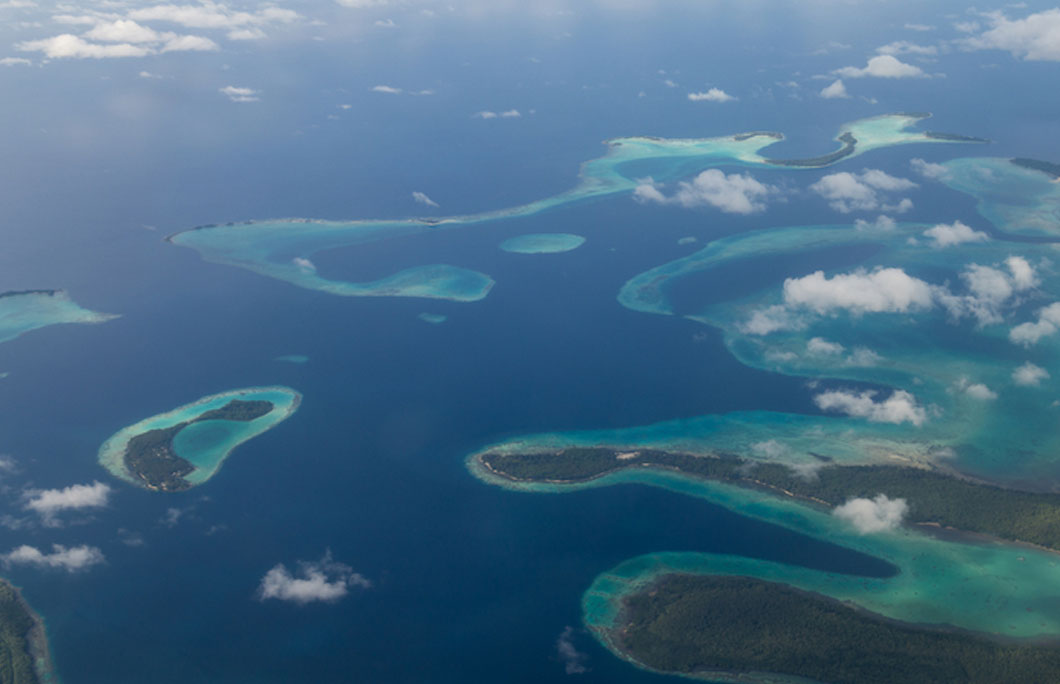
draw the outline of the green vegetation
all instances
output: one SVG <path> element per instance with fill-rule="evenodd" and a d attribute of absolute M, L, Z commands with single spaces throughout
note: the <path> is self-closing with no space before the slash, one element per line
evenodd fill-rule
<path fill-rule="evenodd" d="M 766 672 L 798 676 L 832 684 L 1053 684 L 1060 678 L 1060 646 L 998 644 L 968 633 L 918 628 L 876 617 L 822 596 L 775 583 L 743 577 L 670 574 L 626 598 L 618 623 L 607 637 L 616 647 L 641 664 L 663 672 L 689 674 Z"/>
<path fill-rule="evenodd" d="M 1009 161 L 1015 165 L 1033 170 L 1039 171 L 1045 173 L 1055 179 L 1060 179 L 1060 164 L 1027 158 L 1014 158 Z"/>
<path fill-rule="evenodd" d="M 246 401 L 234 399 L 223 407 L 205 412 L 193 420 L 182 422 L 168 428 L 151 430 L 135 436 L 127 444 L 124 459 L 127 470 L 142 481 L 148 489 L 164 491 L 181 491 L 191 487 L 184 476 L 196 470 L 192 464 L 177 454 L 173 448 L 173 440 L 179 432 L 189 425 L 206 420 L 226 420 L 247 422 L 268 414 L 275 406 L 270 402 L 262 400 Z"/>
<path fill-rule="evenodd" d="M 0 580 L 0 684 L 38 684 L 39 680 L 34 664 L 34 659 L 31 649 L 31 632 L 38 627 L 37 619 L 31 613 L 16 589 L 5 581 Z"/>
<path fill-rule="evenodd" d="M 783 464 L 748 461 L 730 456 L 704 456 L 655 450 L 622 452 L 606 448 L 573 448 L 554 452 L 519 454 L 485 453 L 478 458 L 493 472 L 514 480 L 560 482 L 585 481 L 622 468 L 635 467 L 653 467 L 677 470 L 686 474 L 748 487 L 762 488 L 831 507 L 856 497 L 873 497 L 882 492 L 891 498 L 905 498 L 909 505 L 908 522 L 930 523 L 1007 540 L 1026 542 L 1060 551 L 1060 494 L 1023 492 L 970 481 L 936 471 L 896 466 L 847 466 L 823 465 L 811 475 L 799 475 Z"/>
<path fill-rule="evenodd" d="M 59 290 L 37 289 L 34 290 L 7 291 L 0 293 L 0 298 L 13 297 L 26 295 L 41 294 L 50 296 L 54 296 L 62 291 Z"/>
<path fill-rule="evenodd" d="M 848 131 L 840 135 L 837 140 L 843 143 L 843 146 L 835 152 L 817 157 L 804 159 L 786 160 L 768 159 L 767 162 L 774 165 L 794 167 L 822 167 L 836 162 L 854 153 L 856 149 L 857 139 Z"/>

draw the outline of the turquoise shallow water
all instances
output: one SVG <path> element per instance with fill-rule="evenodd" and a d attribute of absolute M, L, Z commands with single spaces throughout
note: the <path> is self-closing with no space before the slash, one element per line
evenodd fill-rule
<path fill-rule="evenodd" d="M 0 297 L 0 343 L 11 340 L 27 332 L 46 326 L 64 323 L 81 323 L 86 324 L 103 323 L 118 316 L 95 312 L 81 307 L 63 291 L 47 292 L 32 291 L 23 293 L 10 293 Z"/>
<path fill-rule="evenodd" d="M 562 233 L 547 233 L 543 234 L 530 234 L 513 237 L 501 243 L 500 248 L 507 252 L 527 254 L 543 254 L 567 252 L 578 248 L 585 242 L 585 238 L 578 235 Z"/>

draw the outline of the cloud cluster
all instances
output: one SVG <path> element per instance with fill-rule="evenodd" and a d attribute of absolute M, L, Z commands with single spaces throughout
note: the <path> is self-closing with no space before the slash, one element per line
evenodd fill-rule
<path fill-rule="evenodd" d="M 924 78 L 928 75 L 919 67 L 902 62 L 891 54 L 880 54 L 869 59 L 865 67 L 856 67 L 850 66 L 841 68 L 834 71 L 837 76 L 845 78 L 855 78 L 870 77 L 895 79 L 902 78 Z"/>
<path fill-rule="evenodd" d="M 302 604 L 314 602 L 334 602 L 346 596 L 350 587 L 371 588 L 371 582 L 347 565 L 333 561 L 329 552 L 319 561 L 313 562 L 299 561 L 297 574 L 292 574 L 282 562 L 269 570 L 262 579 L 259 586 L 258 595 L 261 600 L 274 599 Z"/>
<path fill-rule="evenodd" d="M 813 337 L 806 343 L 806 354 L 811 357 L 828 359 L 830 362 L 837 363 L 847 366 L 863 367 L 877 365 L 882 359 L 879 354 L 865 347 L 856 347 L 852 349 L 850 355 L 846 354 L 846 347 L 840 343 L 827 340 L 820 337 Z"/>
<path fill-rule="evenodd" d="M 1039 386 L 1042 381 L 1047 379 L 1051 376 L 1047 370 L 1030 362 L 1026 362 L 1013 371 L 1012 378 L 1015 383 L 1020 386 Z"/>
<path fill-rule="evenodd" d="M 584 663 L 588 659 L 588 655 L 582 652 L 578 651 L 573 642 L 574 629 L 570 626 L 566 626 L 563 631 L 557 639 L 556 645 L 557 654 L 560 660 L 564 665 L 566 675 L 581 674 L 587 672 L 588 670 Z"/>
<path fill-rule="evenodd" d="M 975 230 L 960 221 L 956 221 L 951 224 L 937 224 L 931 228 L 924 231 L 924 235 L 933 241 L 933 246 L 940 248 L 948 247 L 970 242 L 981 242 L 989 240 L 989 236 L 984 232 Z"/>
<path fill-rule="evenodd" d="M 103 554 L 97 547 L 84 545 L 69 548 L 55 543 L 50 553 L 44 552 L 35 547 L 27 545 L 20 546 L 5 554 L 0 554 L 0 558 L 6 566 L 19 565 L 26 565 L 44 568 L 62 569 L 72 573 L 105 562 Z"/>
<path fill-rule="evenodd" d="M 998 265 L 989 267 L 974 263 L 967 265 L 960 276 L 967 289 L 967 294 L 957 296 L 945 288 L 937 287 L 934 291 L 937 299 L 953 318 L 958 319 L 966 316 L 974 318 L 980 326 L 1002 321 L 1002 308 L 1013 303 L 1016 295 L 1035 287 L 1038 282 L 1036 271 L 1024 257 L 1010 256 L 1004 261 L 1004 270 Z"/>
<path fill-rule="evenodd" d="M 1060 8 L 1055 8 L 1028 15 L 1022 19 L 1010 20 L 999 12 L 985 14 L 992 27 L 979 35 L 966 39 L 961 43 L 964 47 L 972 49 L 996 49 L 1005 50 L 1018 57 L 1033 61 L 1060 61 Z"/>
<path fill-rule="evenodd" d="M 925 178 L 938 179 L 944 179 L 948 174 L 948 170 L 943 164 L 931 163 L 919 158 L 915 158 L 910 161 L 910 165 L 914 171 Z"/>
<path fill-rule="evenodd" d="M 107 505 L 111 491 L 110 486 L 97 481 L 89 485 L 73 485 L 62 489 L 34 490 L 27 492 L 26 497 L 25 509 L 38 513 L 46 522 L 53 521 L 56 515 L 65 511 L 93 508 L 100 508 Z"/>
<path fill-rule="evenodd" d="M 262 27 L 271 24 L 290 24 L 302 18 L 296 11 L 275 7 L 267 7 L 255 13 L 232 10 L 225 5 L 208 1 L 195 5 L 161 4 L 132 10 L 124 14 L 97 12 L 79 15 L 55 14 L 52 18 L 56 23 L 91 27 L 79 35 L 68 33 L 17 43 L 14 48 L 26 52 L 38 52 L 48 59 L 95 59 L 137 57 L 174 52 L 215 51 L 221 49 L 217 42 L 205 36 L 162 31 L 150 26 L 146 22 L 174 24 L 190 29 L 225 30 L 229 40 L 259 39 L 267 36 Z"/>
<path fill-rule="evenodd" d="M 880 209 L 902 213 L 912 208 L 912 202 L 906 198 L 894 204 L 886 204 L 879 194 L 910 190 L 917 187 L 917 184 L 907 179 L 892 176 L 881 170 L 875 169 L 865 169 L 859 174 L 840 172 L 826 175 L 810 186 L 811 190 L 827 200 L 832 208 L 842 213 L 849 213 L 853 211 L 867 211 Z"/>
<path fill-rule="evenodd" d="M 723 90 L 716 88 L 711 88 L 704 92 L 692 92 L 688 93 L 687 98 L 691 101 L 696 102 L 700 102 L 704 101 L 721 103 L 736 100 L 737 98 L 727 93 Z"/>
<path fill-rule="evenodd" d="M 1012 328 L 1009 333 L 1009 339 L 1014 343 L 1028 347 L 1034 345 L 1043 338 L 1054 335 L 1060 328 L 1060 302 L 1056 302 L 1038 310 L 1036 321 L 1022 323 Z"/>
<path fill-rule="evenodd" d="M 908 510 L 907 500 L 899 498 L 893 500 L 881 493 L 872 499 L 862 498 L 851 499 L 833 510 L 833 515 L 852 524 L 857 531 L 862 534 L 876 533 L 894 530 L 900 526 Z"/>
<path fill-rule="evenodd" d="M 876 392 L 871 390 L 856 392 L 832 390 L 814 396 L 814 403 L 823 411 L 832 411 L 855 417 L 864 418 L 872 422 L 898 424 L 907 422 L 920 427 L 927 419 L 927 411 L 920 406 L 912 394 L 903 390 L 896 390 L 884 401 L 875 401 Z"/>
<path fill-rule="evenodd" d="M 674 204 L 688 208 L 703 206 L 710 206 L 727 213 L 742 214 L 750 214 L 760 212 L 766 208 L 765 199 L 777 190 L 773 187 L 762 183 L 748 174 L 727 174 L 717 169 L 709 169 L 702 172 L 692 180 L 678 183 L 678 188 L 674 195 L 667 198 L 651 178 L 643 179 L 634 191 L 633 196 L 636 201 L 645 203 Z"/>
<path fill-rule="evenodd" d="M 856 315 L 883 312 L 905 312 L 930 308 L 933 302 L 932 287 L 924 281 L 908 275 L 901 268 L 877 268 L 873 272 L 860 270 L 827 278 L 823 271 L 817 271 L 806 276 L 786 279 L 783 286 L 784 303 L 790 307 L 808 309 L 819 314 L 828 314 L 843 310 Z"/>

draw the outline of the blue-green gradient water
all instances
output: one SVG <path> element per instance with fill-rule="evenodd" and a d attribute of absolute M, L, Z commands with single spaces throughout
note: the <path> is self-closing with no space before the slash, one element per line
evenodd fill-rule
<path fill-rule="evenodd" d="M 614 429 L 741 410 L 818 415 L 804 378 L 753 368 L 734 358 L 716 327 L 626 309 L 615 298 L 629 278 L 694 252 L 710 240 L 762 228 L 837 223 L 875 214 L 838 215 L 804 188 L 826 173 L 876 168 L 920 182 L 908 220 L 928 224 L 958 220 L 989 231 L 970 196 L 912 176 L 910 157 L 939 162 L 963 156 L 1060 158 L 1053 100 L 1040 95 L 1054 65 L 1011 60 L 1007 53 L 951 53 L 935 66 L 947 79 L 850 81 L 851 100 L 820 101 L 812 75 L 863 61 L 879 45 L 910 36 L 905 22 L 946 25 L 945 14 L 964 6 L 860 6 L 857 15 L 819 8 L 742 3 L 633 14 L 592 8 L 562 24 L 493 17 L 483 25 L 457 16 L 420 35 L 417 50 L 374 34 L 359 41 L 292 42 L 220 55 L 160 56 L 149 67 L 174 78 L 162 83 L 136 77 L 141 65 L 118 61 L 55 62 L 44 69 L 0 69 L 0 84 L 21 105 L 0 109 L 0 124 L 25 134 L 4 139 L 4 249 L 0 250 L 0 289 L 65 288 L 81 306 L 122 316 L 101 325 L 47 326 L 0 345 L 0 450 L 20 465 L 3 479 L 10 526 L 0 528 L 0 553 L 22 544 L 97 545 L 108 562 L 76 575 L 17 566 L 4 570 L 47 621 L 56 662 L 65 684 L 558 681 L 567 679 L 554 643 L 566 626 L 580 627 L 582 593 L 604 572 L 631 558 L 661 552 L 714 552 L 870 577 L 889 577 L 894 566 L 671 491 L 631 484 L 557 496 L 514 493 L 480 483 L 464 468 L 465 455 L 489 443 L 530 433 Z M 161 236 L 206 223 L 287 217 L 399 219 L 422 212 L 408 196 L 422 190 L 442 205 L 439 216 L 498 210 L 554 196 L 575 186 L 579 164 L 604 153 L 600 141 L 623 136 L 714 137 L 752 130 L 779 130 L 788 136 L 769 155 L 799 158 L 831 151 L 841 124 L 888 111 L 933 111 L 926 128 L 992 138 L 992 146 L 930 145 L 877 149 L 826 171 L 749 170 L 758 180 L 785 187 L 784 198 L 753 217 L 636 204 L 625 194 L 503 222 L 401 238 L 313 255 L 316 272 L 338 280 L 369 283 L 410 267 L 444 263 L 488 276 L 496 284 L 478 301 L 340 297 L 200 260 L 197 253 L 161 242 Z M 23 510 L 21 491 L 107 479 L 95 460 L 99 445 L 118 429 L 209 394 L 268 384 L 294 387 L 305 399 L 292 418 L 241 446 L 212 480 L 191 491 L 167 496 L 120 485 L 103 511 L 63 515 L 63 527 L 45 527 Z M 300 606 L 255 598 L 260 578 L 276 564 L 318 559 L 327 551 L 373 582 L 336 603 Z M 660 681 L 605 652 L 586 632 L 574 632 L 574 644 L 589 655 L 584 682 Z M 527 257 L 496 248 L 504 239 L 531 233 L 571 233 L 588 238 L 576 251 Z M 193 85 L 219 73 L 223 61 L 241 83 L 265 83 L 262 103 L 242 108 Z M 845 268 L 868 255 L 843 250 L 765 267 L 796 275 L 818 268 Z M 743 296 L 757 291 L 760 270 L 734 268 L 705 283 Z M 436 98 L 388 99 L 369 92 L 378 83 L 437 89 Z M 741 99 L 720 106 L 687 102 L 686 93 L 715 83 Z M 685 291 L 685 314 L 725 300 Z M 478 120 L 474 111 L 521 109 L 520 120 Z M 1002 88 L 1019 95 L 983 103 L 983 93 Z M 777 83 L 800 80 L 797 100 Z M 423 312 L 448 317 L 442 325 L 425 325 Z"/>

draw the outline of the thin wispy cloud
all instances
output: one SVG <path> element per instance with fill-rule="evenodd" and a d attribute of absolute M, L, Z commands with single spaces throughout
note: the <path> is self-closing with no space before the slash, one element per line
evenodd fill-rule
<path fill-rule="evenodd" d="M 246 87 L 229 86 L 219 88 L 219 92 L 226 96 L 233 102 L 244 103 L 256 102 L 260 100 L 260 91 Z"/>
<path fill-rule="evenodd" d="M 98 547 L 83 545 L 71 547 L 55 544 L 50 552 L 41 551 L 39 548 L 27 545 L 20 546 L 5 554 L 0 554 L 0 558 L 5 566 L 29 566 L 43 568 L 64 570 L 68 572 L 76 572 L 105 562 L 105 557 Z"/>

